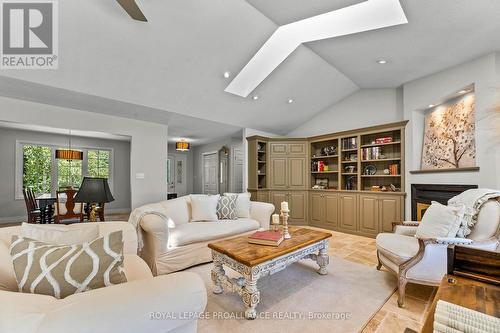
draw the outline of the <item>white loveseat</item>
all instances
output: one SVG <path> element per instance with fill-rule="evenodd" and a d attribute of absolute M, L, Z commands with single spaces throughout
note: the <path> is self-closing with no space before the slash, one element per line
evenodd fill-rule
<path fill-rule="evenodd" d="M 235 220 L 221 220 L 214 222 L 191 222 L 191 204 L 190 195 L 161 202 L 161 212 L 167 219 L 153 213 L 144 215 L 139 222 L 144 244 L 140 255 L 148 264 L 155 275 L 167 274 L 199 264 L 212 261 L 211 253 L 208 247 L 208 243 L 227 238 L 250 234 L 260 229 L 269 229 L 270 218 L 275 209 L 272 204 L 260 202 L 250 202 L 250 216 L 246 218 L 239 218 Z"/>
<path fill-rule="evenodd" d="M 124 247 L 124 269 L 128 282 L 113 286 L 89 291 L 69 296 L 60 300 L 50 296 L 18 292 L 15 276 L 9 254 L 10 243 L 13 235 L 18 235 L 20 227 L 0 228 L 0 333 L 107 333 L 111 332 L 132 333 L 142 332 L 146 333 L 187 332 L 195 333 L 197 329 L 197 321 L 182 314 L 204 311 L 206 304 L 206 290 L 202 281 L 197 275 L 185 272 L 159 277 L 153 277 L 149 268 L 143 260 L 137 256 L 137 231 L 127 222 L 98 222 L 100 236 L 123 229 Z M 67 226 L 73 228 L 82 228 L 86 225 L 75 225 Z"/>

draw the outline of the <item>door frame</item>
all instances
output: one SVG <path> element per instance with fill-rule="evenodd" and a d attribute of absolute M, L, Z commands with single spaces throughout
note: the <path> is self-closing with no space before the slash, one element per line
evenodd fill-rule
<path fill-rule="evenodd" d="M 216 183 L 217 188 L 216 189 L 217 193 L 219 193 L 219 165 L 220 161 L 219 160 L 218 151 L 209 151 L 211 152 L 206 152 L 202 153 L 202 194 L 205 194 L 205 172 L 204 174 L 205 168 L 205 156 L 210 155 L 215 155 L 216 157 L 217 163 L 216 161 L 217 179 Z"/>

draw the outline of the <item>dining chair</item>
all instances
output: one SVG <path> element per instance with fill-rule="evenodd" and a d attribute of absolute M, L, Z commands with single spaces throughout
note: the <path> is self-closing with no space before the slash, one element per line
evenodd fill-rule
<path fill-rule="evenodd" d="M 28 217 L 28 223 L 40 223 L 41 221 L 41 211 L 38 206 L 33 190 L 30 188 L 23 188 L 23 195 L 27 211 Z"/>
<path fill-rule="evenodd" d="M 65 190 L 56 192 L 56 199 L 55 208 L 54 223 L 62 223 L 62 221 L 67 220 L 70 224 L 69 220 L 77 220 L 76 222 L 84 222 L 83 203 L 75 203 L 74 198 L 77 192 L 77 191 L 71 188 Z"/>

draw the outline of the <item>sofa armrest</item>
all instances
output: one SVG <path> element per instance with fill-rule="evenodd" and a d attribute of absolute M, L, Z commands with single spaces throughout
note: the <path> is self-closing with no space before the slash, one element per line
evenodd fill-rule
<path fill-rule="evenodd" d="M 195 316 L 190 316 L 186 314 L 198 314 L 204 310 L 207 302 L 206 290 L 203 282 L 197 274 L 184 272 L 143 280 L 135 281 L 73 295 L 58 301 L 58 306 L 47 312 L 37 333 L 68 332 L 68 328 L 77 333 L 137 332 L 169 332 L 196 320 Z"/>
<path fill-rule="evenodd" d="M 154 275 L 156 275 L 156 259 L 162 254 L 167 252 L 169 237 L 169 224 L 173 225 L 173 221 L 169 219 L 167 220 L 156 214 L 147 214 L 140 220 L 140 226 L 143 233 L 143 238 L 144 246 L 140 253 L 141 258 L 145 261 L 151 269 Z"/>
<path fill-rule="evenodd" d="M 415 236 L 417 228 L 416 226 L 400 225 L 396 225 L 394 231 L 395 234 L 398 234 L 408 236 Z"/>
<path fill-rule="evenodd" d="M 260 223 L 260 227 L 265 230 L 269 229 L 271 216 L 274 213 L 275 209 L 274 205 L 269 203 L 252 201 L 250 211 L 250 217 L 256 220 Z"/>

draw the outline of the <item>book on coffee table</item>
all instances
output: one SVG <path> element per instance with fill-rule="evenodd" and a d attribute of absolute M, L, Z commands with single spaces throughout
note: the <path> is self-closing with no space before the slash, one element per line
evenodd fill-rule
<path fill-rule="evenodd" d="M 280 244 L 283 240 L 283 235 L 281 231 L 274 231 L 268 230 L 270 231 L 258 231 L 253 234 L 248 238 L 248 242 L 254 244 L 274 246 L 279 246 Z"/>

